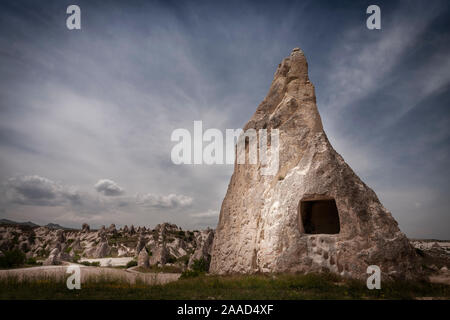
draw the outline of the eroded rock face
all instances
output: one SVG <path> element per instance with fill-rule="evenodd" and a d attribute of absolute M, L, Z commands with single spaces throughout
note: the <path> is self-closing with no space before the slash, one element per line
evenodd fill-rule
<path fill-rule="evenodd" d="M 54 248 L 50 253 L 49 257 L 43 262 L 44 267 L 45 266 L 52 265 L 57 265 L 61 263 L 60 258 L 59 260 L 60 251 L 58 248 Z"/>
<path fill-rule="evenodd" d="M 321 119 L 317 109 L 314 87 L 308 77 L 308 66 L 303 52 L 297 48 L 278 66 L 268 94 L 244 129 L 279 129 L 279 170 L 275 176 L 261 175 L 260 165 L 236 164 L 221 210 L 213 245 L 210 272 L 221 274 L 231 273 L 331 271 L 346 276 L 363 279 L 367 278 L 366 270 L 368 265 L 378 265 L 385 276 L 415 277 L 419 272 L 415 251 L 389 212 L 382 205 L 373 190 L 363 183 L 331 145 L 323 129 Z"/>
<path fill-rule="evenodd" d="M 145 249 L 145 240 L 146 240 L 144 236 L 141 234 L 139 237 L 138 243 L 136 247 L 136 253 L 139 254 L 144 247 Z"/>
<path fill-rule="evenodd" d="M 195 260 L 201 260 L 210 261 L 211 253 L 212 246 L 214 237 L 214 230 L 209 229 L 200 233 L 196 239 L 197 246 L 196 249 L 189 259 L 188 267 L 191 268 Z"/>
<path fill-rule="evenodd" d="M 138 266 L 141 267 L 148 268 L 149 266 L 149 256 L 146 249 L 144 247 L 140 252 L 138 256 Z"/>
<path fill-rule="evenodd" d="M 163 243 L 163 245 L 156 247 L 152 250 L 152 255 L 149 260 L 150 265 L 163 265 L 167 262 L 169 255 L 168 251 L 165 245 Z"/>
<path fill-rule="evenodd" d="M 94 258 L 102 258 L 108 256 L 110 253 L 111 249 L 107 242 L 105 241 L 99 244 L 94 254 Z"/>

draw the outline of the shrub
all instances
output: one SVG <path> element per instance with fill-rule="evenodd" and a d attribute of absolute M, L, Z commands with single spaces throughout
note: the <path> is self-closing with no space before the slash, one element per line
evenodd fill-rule
<path fill-rule="evenodd" d="M 29 265 L 38 265 L 38 264 L 35 258 L 33 257 L 31 257 L 27 259 L 25 263 Z M 40 262 L 39 264 L 41 264 Z"/>
<path fill-rule="evenodd" d="M 172 263 L 172 264 L 176 262 L 176 260 L 177 260 L 174 256 L 170 255 L 167 260 L 166 263 Z"/>
<path fill-rule="evenodd" d="M 185 232 L 183 231 L 178 231 L 177 233 L 180 238 L 185 238 L 186 236 Z"/>
<path fill-rule="evenodd" d="M 131 267 L 137 266 L 137 262 L 136 260 L 132 260 L 130 261 L 126 264 L 127 269 L 128 268 L 132 268 Z"/>
<path fill-rule="evenodd" d="M 38 251 L 38 256 L 42 258 L 45 258 L 49 256 L 50 252 L 49 250 L 43 248 Z"/>
<path fill-rule="evenodd" d="M 193 236 L 195 236 L 193 232 L 189 231 L 187 231 L 188 233 L 187 237 L 186 235 L 186 239 L 188 242 L 192 242 L 193 241 L 195 237 Z"/>
<path fill-rule="evenodd" d="M 86 266 L 91 266 L 100 267 L 100 262 L 98 261 L 91 262 L 87 261 L 83 261 L 79 263 Z"/>
<path fill-rule="evenodd" d="M 187 270 L 183 271 L 180 277 L 180 279 L 184 279 L 193 278 L 203 275 L 204 273 L 199 271 L 191 270 Z"/>
<path fill-rule="evenodd" d="M 210 258 L 209 255 L 207 259 L 202 258 L 197 260 L 197 259 L 193 261 L 192 268 L 193 271 L 204 272 L 208 272 L 210 263 Z"/>
<path fill-rule="evenodd" d="M 9 268 L 19 266 L 24 264 L 25 260 L 25 255 L 22 251 L 15 249 L 16 250 L 12 250 L 4 252 L 4 256 L 0 258 L 0 268 Z"/>
<path fill-rule="evenodd" d="M 210 263 L 210 258 L 209 255 L 207 259 L 202 258 L 197 260 L 197 259 L 194 260 L 192 265 L 191 270 L 186 270 L 182 273 L 180 278 L 183 279 L 197 277 L 203 275 L 208 272 Z"/>

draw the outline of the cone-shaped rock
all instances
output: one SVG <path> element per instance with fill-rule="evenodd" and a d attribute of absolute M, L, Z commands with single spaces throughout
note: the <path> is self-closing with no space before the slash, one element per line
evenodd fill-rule
<path fill-rule="evenodd" d="M 303 52 L 297 47 L 277 68 L 270 90 L 244 129 L 279 129 L 279 170 L 275 176 L 261 175 L 261 166 L 252 164 L 236 164 L 221 210 L 213 245 L 210 272 L 221 274 L 229 273 L 329 271 L 354 278 L 367 279 L 367 266 L 378 265 L 384 275 L 411 278 L 418 274 L 416 254 L 405 235 L 400 231 L 395 220 L 380 202 L 373 190 L 363 183 L 331 145 L 323 129 L 321 119 L 317 109 L 314 87 L 308 78 L 308 66 Z"/>

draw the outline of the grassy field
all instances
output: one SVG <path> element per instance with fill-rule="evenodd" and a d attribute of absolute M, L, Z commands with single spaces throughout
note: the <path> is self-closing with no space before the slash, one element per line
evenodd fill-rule
<path fill-rule="evenodd" d="M 368 290 L 364 282 L 352 280 L 345 280 L 335 275 L 329 274 L 320 274 L 297 275 L 282 274 L 278 275 L 224 276 L 213 276 L 203 275 L 198 277 L 179 280 L 163 285 L 148 285 L 138 282 L 131 284 L 118 280 L 102 278 L 92 279 L 81 284 L 81 290 L 68 290 L 64 281 L 47 278 L 37 279 L 30 279 L 19 282 L 17 278 L 12 277 L 0 279 L 0 299 L 412 299 L 424 297 L 434 297 L 450 299 L 450 286 L 426 283 L 407 283 L 403 282 L 389 283 L 382 283 L 382 290 Z"/>
<path fill-rule="evenodd" d="M 138 267 L 134 270 L 144 273 L 182 273 L 182 270 L 179 268 L 175 266 L 167 266 L 159 267 L 155 266 L 151 266 L 147 268 L 139 267 Z"/>

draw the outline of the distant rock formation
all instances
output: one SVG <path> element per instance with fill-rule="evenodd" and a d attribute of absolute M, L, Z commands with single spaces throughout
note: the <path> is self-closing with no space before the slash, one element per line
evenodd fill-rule
<path fill-rule="evenodd" d="M 165 265 L 168 260 L 169 257 L 169 253 L 167 249 L 165 244 L 161 244 L 152 250 L 152 254 L 149 261 L 150 265 Z"/>
<path fill-rule="evenodd" d="M 147 251 L 144 247 L 140 252 L 138 256 L 138 266 L 141 267 L 148 268 L 149 266 L 149 256 Z"/>
<path fill-rule="evenodd" d="M 92 256 L 95 258 L 103 258 L 108 256 L 111 250 L 111 249 L 109 246 L 107 241 L 104 241 L 100 243 L 95 251 L 94 255 Z"/>
<path fill-rule="evenodd" d="M 201 257 L 200 253 L 208 251 L 209 244 L 204 243 L 213 237 L 213 230 L 193 231 L 185 231 L 173 224 L 163 223 L 153 229 L 144 227 L 132 227 L 118 230 L 114 224 L 107 228 L 103 227 L 97 230 L 90 230 L 89 225 L 83 224 L 81 230 L 55 229 L 44 227 L 33 227 L 26 225 L 14 225 L 10 224 L 0 225 L 0 251 L 4 253 L 10 250 L 18 249 L 26 253 L 26 258 L 34 258 L 46 265 L 54 265 L 66 262 L 74 262 L 81 258 L 132 257 L 139 259 L 139 254 L 148 250 L 152 256 L 151 261 L 152 265 L 163 266 L 168 264 L 177 266 L 181 270 L 188 268 L 189 258 L 193 255 Z"/>
<path fill-rule="evenodd" d="M 82 232 L 88 232 L 90 231 L 90 227 L 87 223 L 83 223 L 82 228 Z"/>
<path fill-rule="evenodd" d="M 198 235 L 196 239 L 196 249 L 192 255 L 191 256 L 189 260 L 188 266 L 191 268 L 195 260 L 204 260 L 209 262 L 211 258 L 211 252 L 214 236 L 214 231 L 210 229 L 203 233 Z"/>
<path fill-rule="evenodd" d="M 279 170 L 275 176 L 261 175 L 261 166 L 249 164 L 236 164 L 227 192 L 222 204 L 219 221 L 213 245 L 210 272 L 220 274 L 233 273 L 330 271 L 344 276 L 367 279 L 367 266 L 378 265 L 384 276 L 412 278 L 420 272 L 415 252 L 405 235 L 399 230 L 397 223 L 380 202 L 373 190 L 363 183 L 331 145 L 323 129 L 321 119 L 317 108 L 314 87 L 309 79 L 307 62 L 302 50 L 297 48 L 278 66 L 268 93 L 244 129 L 267 129 L 269 133 L 274 129 L 279 129 Z M 273 154 L 268 154 L 270 162 Z"/>

